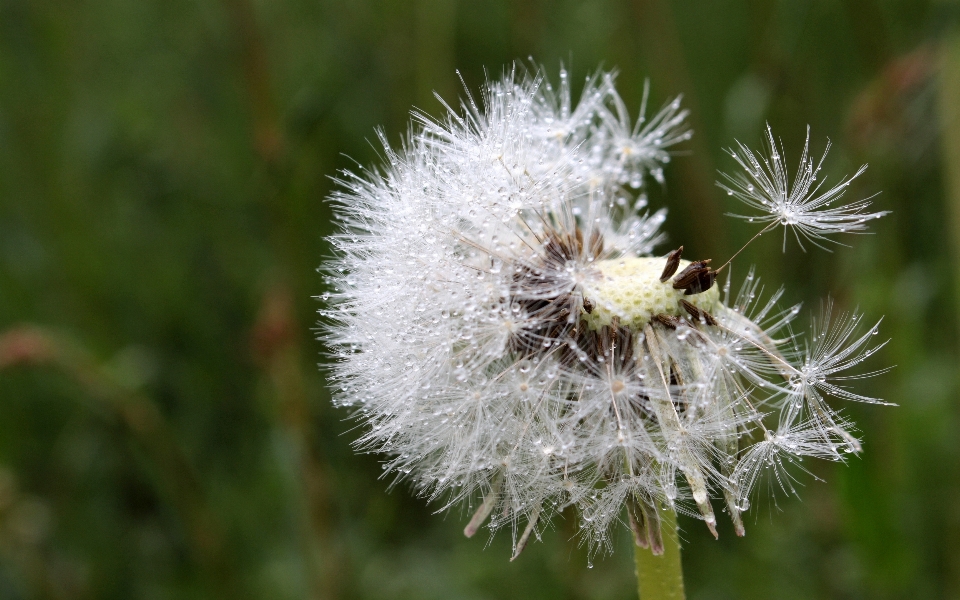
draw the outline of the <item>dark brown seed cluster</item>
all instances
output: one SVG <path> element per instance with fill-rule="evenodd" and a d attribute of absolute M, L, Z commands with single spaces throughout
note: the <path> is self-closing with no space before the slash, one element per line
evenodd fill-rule
<path fill-rule="evenodd" d="M 596 330 L 582 327 L 578 328 L 576 340 L 577 347 L 586 353 L 592 364 L 597 364 L 601 362 L 615 372 L 630 372 L 631 368 L 635 364 L 634 347 L 634 332 L 628 328 L 620 326 L 618 320 L 614 319 L 611 325 L 602 327 Z M 562 356 L 561 360 L 566 364 L 579 359 L 573 351 L 566 355 Z"/>
<path fill-rule="evenodd" d="M 712 261 L 708 260 L 693 261 L 682 271 L 676 277 L 673 284 L 674 289 L 680 289 L 685 290 L 685 295 L 691 295 L 701 293 L 711 288 L 715 282 L 716 272 L 710 269 L 708 265 Z"/>
<path fill-rule="evenodd" d="M 585 244 L 582 229 L 576 226 L 571 233 L 549 228 L 542 242 L 542 252 L 533 263 L 520 265 L 513 276 L 513 286 L 510 302 L 510 307 L 538 324 L 535 328 L 519 330 L 511 339 L 511 349 L 522 355 L 528 355 L 551 351 L 552 346 L 577 337 L 580 311 L 591 312 L 593 308 L 592 304 L 574 291 L 575 285 L 569 281 L 565 269 L 569 262 L 585 262 L 598 259 L 604 251 L 604 237 L 597 231 L 592 232 Z M 555 290 L 555 296 L 545 298 L 538 290 Z"/>
<path fill-rule="evenodd" d="M 709 269 L 710 259 L 691 262 L 674 280 L 673 285 L 674 289 L 681 289 L 685 291 L 685 295 L 691 295 L 704 292 L 710 289 L 714 284 L 717 272 Z M 660 282 L 665 282 L 675 274 L 679 266 L 682 253 L 684 248 L 682 246 L 668 254 L 664 270 L 660 278 Z"/>
<path fill-rule="evenodd" d="M 680 299 L 680 304 L 693 320 L 707 325 L 714 326 L 717 324 L 716 320 L 706 311 L 701 309 L 684 299 Z"/>

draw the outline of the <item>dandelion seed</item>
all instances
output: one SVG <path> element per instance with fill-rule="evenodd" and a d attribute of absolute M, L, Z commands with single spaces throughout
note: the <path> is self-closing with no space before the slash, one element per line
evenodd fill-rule
<path fill-rule="evenodd" d="M 767 229 L 777 226 L 793 231 L 798 243 L 803 246 L 802 239 L 822 247 L 821 241 L 836 241 L 826 236 L 838 233 L 864 233 L 867 228 L 867 221 L 883 217 L 888 211 L 867 213 L 872 197 L 842 204 L 838 202 L 846 193 L 852 181 L 867 171 L 865 164 L 852 176 L 843 178 L 833 187 L 825 188 L 826 177 L 817 178 L 831 146 L 829 140 L 819 161 L 809 156 L 810 130 L 808 126 L 804 147 L 800 157 L 798 169 L 791 183 L 785 161 L 780 159 L 784 153 L 768 124 L 766 134 L 769 158 L 760 153 L 756 154 L 744 144 L 738 142 L 739 153 L 730 149 L 729 153 L 744 171 L 733 175 L 721 173 L 726 183 L 717 183 L 724 191 L 762 214 L 758 215 L 730 215 L 753 222 L 769 224 Z"/>

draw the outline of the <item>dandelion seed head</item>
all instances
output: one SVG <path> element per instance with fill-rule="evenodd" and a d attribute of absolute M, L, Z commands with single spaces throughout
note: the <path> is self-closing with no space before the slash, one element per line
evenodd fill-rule
<path fill-rule="evenodd" d="M 577 102 L 564 72 L 555 88 L 541 74 L 512 71 L 437 121 L 417 113 L 412 131 L 399 150 L 383 142 L 383 167 L 342 174 L 333 200 L 341 229 L 331 240 L 338 256 L 326 267 L 331 290 L 324 294 L 322 336 L 331 353 L 330 379 L 338 405 L 352 409 L 364 426 L 355 446 L 385 455 L 384 475 L 411 483 L 418 493 L 444 508 L 463 507 L 469 516 L 464 532 L 470 537 L 483 527 L 513 529 L 516 554 L 554 513 L 571 505 L 581 514 L 580 531 L 593 552 L 610 547 L 610 529 L 623 520 L 659 528 L 658 512 L 667 507 L 698 517 L 716 535 L 715 502 L 724 507 L 738 534 L 758 481 L 769 473 L 786 493 L 793 493 L 791 459 L 811 457 L 839 460 L 860 446 L 828 399 L 880 402 L 850 389 L 851 372 L 882 347 L 860 317 L 824 308 L 808 339 L 792 332 L 799 307 L 779 309 L 781 290 L 767 295 L 751 269 L 738 295 L 721 294 L 710 260 L 683 260 L 683 246 L 665 255 L 656 252 L 666 211 L 649 211 L 644 186 L 661 180 L 674 148 L 691 136 L 678 98 L 647 115 L 648 87 L 639 118 L 633 121 L 608 72 L 589 78 Z M 803 155 L 798 179 L 788 187 L 782 154 L 769 135 L 773 154 L 761 158 L 741 146 L 733 156 L 747 171 L 725 189 L 759 211 L 761 222 L 782 224 L 814 240 L 840 230 L 864 230 L 865 203 L 839 204 L 846 184 L 822 193 L 814 182 L 820 167 Z"/>

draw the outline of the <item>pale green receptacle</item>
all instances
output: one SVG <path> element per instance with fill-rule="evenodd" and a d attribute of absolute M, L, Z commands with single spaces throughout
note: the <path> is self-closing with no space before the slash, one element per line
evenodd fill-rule
<path fill-rule="evenodd" d="M 609 325 L 616 316 L 622 325 L 639 332 L 655 314 L 664 314 L 678 317 L 688 315 L 679 303 L 682 299 L 709 313 L 715 312 L 720 306 L 719 291 L 715 285 L 703 293 L 684 296 L 684 290 L 673 289 L 671 279 L 661 283 L 660 278 L 665 265 L 665 259 L 661 257 L 626 257 L 596 262 L 594 266 L 600 275 L 583 285 L 585 299 L 590 301 L 593 310 L 582 318 L 593 329 Z M 680 261 L 678 272 L 688 266 L 690 261 Z"/>

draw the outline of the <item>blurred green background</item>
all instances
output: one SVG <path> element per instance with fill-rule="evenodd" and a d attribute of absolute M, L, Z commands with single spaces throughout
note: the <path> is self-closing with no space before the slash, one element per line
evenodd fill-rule
<path fill-rule="evenodd" d="M 864 437 L 865 454 L 842 465 L 809 462 L 800 497 L 755 503 L 742 540 L 723 522 L 718 542 L 698 522 L 683 519 L 686 577 L 690 599 L 960 598 L 960 412 L 957 400 L 960 222 L 960 13 L 958 2 L 920 0 L 350 1 L 308 0 L 0 0 L 0 598 L 460 599 L 635 598 L 630 538 L 621 531 L 614 555 L 587 560 L 569 513 L 511 564 L 509 535 L 464 540 L 462 513 L 438 514 L 402 486 L 388 491 L 376 456 L 356 456 L 349 444 L 358 435 L 344 412 L 330 406 L 314 330 L 323 280 L 315 271 L 329 253 L 331 177 L 341 169 L 378 162 L 374 127 L 398 144 L 413 106 L 440 115 L 433 89 L 450 99 L 461 93 L 456 68 L 471 89 L 530 55 L 555 78 L 562 61 L 579 81 L 599 66 L 620 69 L 619 90 L 631 107 L 639 107 L 644 78 L 651 78 L 654 105 L 683 92 L 697 134 L 669 168 L 667 184 L 650 190 L 653 206 L 668 205 L 670 242 L 684 243 L 691 256 L 728 257 L 754 230 L 721 215 L 732 208 L 714 184 L 717 168 L 733 168 L 721 150 L 737 138 L 756 147 L 768 120 L 796 158 L 809 122 L 818 153 L 829 136 L 835 143 L 826 170 L 834 179 L 870 162 L 851 194 L 877 196 L 876 209 L 895 211 L 847 249 L 780 252 L 780 236 L 765 236 L 738 260 L 740 274 L 753 262 L 770 286 L 787 285 L 786 303 L 804 301 L 809 310 L 830 293 L 845 308 L 859 307 L 893 339 L 873 365 L 898 365 L 891 373 L 858 385 L 900 407 L 848 406 Z"/>

